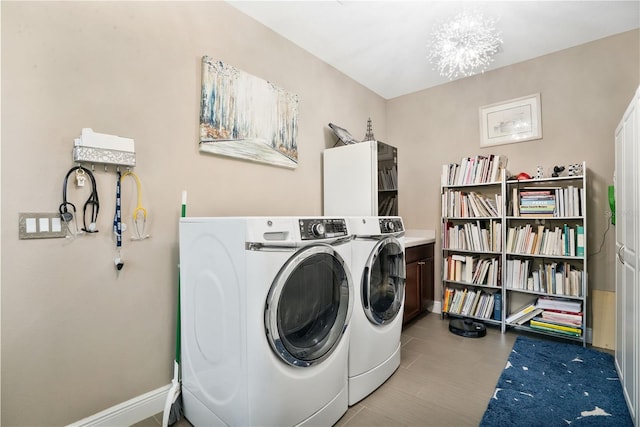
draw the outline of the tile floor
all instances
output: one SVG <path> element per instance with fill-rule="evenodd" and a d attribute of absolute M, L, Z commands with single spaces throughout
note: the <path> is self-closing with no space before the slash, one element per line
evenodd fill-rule
<path fill-rule="evenodd" d="M 447 320 L 437 314 L 427 313 L 406 325 L 402 334 L 401 366 L 381 387 L 363 400 L 350 408 L 338 422 L 335 427 L 371 426 L 419 426 L 423 427 L 434 426 L 478 426 L 500 375 L 505 365 L 517 334 L 510 332 L 503 335 L 497 327 L 487 327 L 487 335 L 482 338 L 465 338 L 449 333 Z M 137 427 L 156 427 L 161 425 L 162 413 L 134 425 Z M 191 427 L 187 420 L 181 420 L 176 427 Z"/>

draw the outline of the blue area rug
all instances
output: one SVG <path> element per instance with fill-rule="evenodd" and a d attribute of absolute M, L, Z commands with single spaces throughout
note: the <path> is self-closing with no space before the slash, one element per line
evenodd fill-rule
<path fill-rule="evenodd" d="M 506 366 L 498 381 L 496 388 L 481 422 L 480 427 L 528 426 L 595 426 L 633 426 L 624 398 L 621 385 L 614 364 L 614 356 L 576 344 L 518 336 Z"/>

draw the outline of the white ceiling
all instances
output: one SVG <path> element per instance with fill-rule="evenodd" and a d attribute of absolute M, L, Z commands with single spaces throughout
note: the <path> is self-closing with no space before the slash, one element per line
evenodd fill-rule
<path fill-rule="evenodd" d="M 230 4 L 334 67 L 376 93 L 387 99 L 446 83 L 447 79 L 440 76 L 427 59 L 427 46 L 433 27 L 450 19 L 465 7 L 471 6 L 487 17 L 497 18 L 504 42 L 501 51 L 489 69 L 494 69 L 640 27 L 640 1 L 467 1 L 263 1 L 238 1 L 230 0 Z"/>

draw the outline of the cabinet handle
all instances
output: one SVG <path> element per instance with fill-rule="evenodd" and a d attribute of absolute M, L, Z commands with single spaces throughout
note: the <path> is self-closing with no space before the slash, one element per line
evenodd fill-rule
<path fill-rule="evenodd" d="M 624 265 L 625 263 L 623 256 L 621 254 L 621 250 L 622 252 L 625 247 L 624 243 L 618 250 L 617 253 L 618 260 Z"/>
<path fill-rule="evenodd" d="M 417 265 L 424 265 L 427 263 L 423 261 L 421 261 L 417 263 L 419 264 Z"/>

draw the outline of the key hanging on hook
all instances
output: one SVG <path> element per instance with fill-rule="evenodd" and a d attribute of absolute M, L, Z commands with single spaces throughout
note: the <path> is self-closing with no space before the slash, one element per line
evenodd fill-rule
<path fill-rule="evenodd" d="M 84 187 L 84 186 L 86 182 L 86 177 L 84 169 L 79 168 L 75 171 L 75 175 L 76 185 L 78 187 Z"/>

